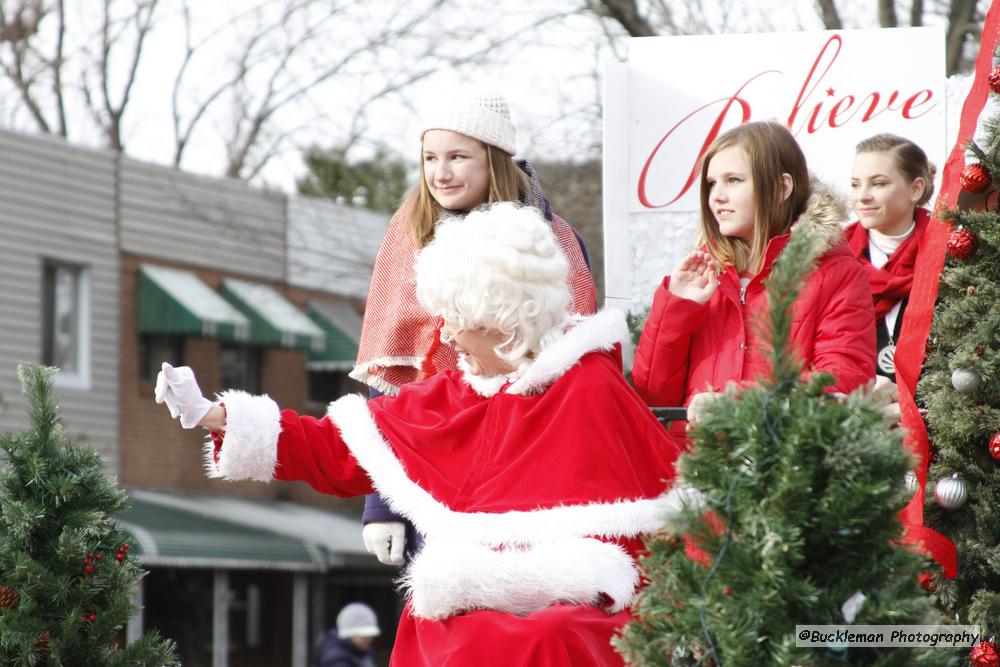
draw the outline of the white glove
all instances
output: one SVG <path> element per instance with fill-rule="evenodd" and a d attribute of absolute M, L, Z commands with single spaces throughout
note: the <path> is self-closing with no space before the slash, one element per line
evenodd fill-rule
<path fill-rule="evenodd" d="M 389 565 L 402 565 L 405 545 L 405 526 L 403 522 L 387 521 L 370 522 L 363 527 L 362 535 L 365 546 L 368 552 L 375 555 L 380 562 Z"/>
<path fill-rule="evenodd" d="M 186 429 L 195 428 L 213 406 L 212 402 L 204 397 L 197 383 L 193 372 L 190 368 L 185 366 L 175 368 L 165 361 L 157 377 L 154 396 L 157 404 L 166 404 L 170 412 L 172 418 L 180 417 L 181 426 Z"/>

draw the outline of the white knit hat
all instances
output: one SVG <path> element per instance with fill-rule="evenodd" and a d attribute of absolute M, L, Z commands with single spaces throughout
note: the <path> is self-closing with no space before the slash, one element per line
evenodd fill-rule
<path fill-rule="evenodd" d="M 363 603 L 353 602 L 342 608 L 337 617 L 336 622 L 338 636 L 342 638 L 357 637 L 374 637 L 380 635 L 376 614 L 372 609 Z"/>
<path fill-rule="evenodd" d="M 464 89 L 458 96 L 438 103 L 424 118 L 420 134 L 421 140 L 426 131 L 433 129 L 450 130 L 479 140 L 487 144 L 495 146 L 512 155 L 516 153 L 515 131 L 506 99 L 495 89 Z"/>

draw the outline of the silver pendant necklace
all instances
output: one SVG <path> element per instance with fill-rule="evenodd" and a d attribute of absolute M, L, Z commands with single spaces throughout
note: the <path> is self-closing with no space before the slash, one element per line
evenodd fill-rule
<path fill-rule="evenodd" d="M 889 340 L 888 344 L 879 351 L 877 357 L 877 364 L 880 370 L 887 374 L 895 375 L 895 371 L 894 356 L 896 347 L 894 341 L 894 337 L 892 333 L 887 331 Z M 888 331 L 888 326 L 885 327 Z"/>

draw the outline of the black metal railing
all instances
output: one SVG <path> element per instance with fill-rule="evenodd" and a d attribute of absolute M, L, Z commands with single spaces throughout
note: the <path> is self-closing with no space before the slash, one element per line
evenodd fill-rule
<path fill-rule="evenodd" d="M 687 421 L 687 409 L 684 407 L 651 407 L 653 413 L 661 423 L 665 426 L 670 422 L 675 421 Z"/>

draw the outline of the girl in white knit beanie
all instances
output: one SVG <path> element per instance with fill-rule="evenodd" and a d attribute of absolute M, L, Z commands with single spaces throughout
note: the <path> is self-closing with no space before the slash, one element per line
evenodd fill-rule
<path fill-rule="evenodd" d="M 428 315 L 416 298 L 413 265 L 415 254 L 432 240 L 441 217 L 462 216 L 484 204 L 511 201 L 537 208 L 551 228 L 569 265 L 570 312 L 588 315 L 596 311 L 596 292 L 582 239 L 570 225 L 552 212 L 529 162 L 512 158 L 516 152 L 515 131 L 506 99 L 494 89 L 468 88 L 441 101 L 424 117 L 421 130 L 420 181 L 393 217 L 376 259 L 366 305 L 357 362 L 350 376 L 370 386 L 373 393 L 397 394 L 402 385 L 431 376 L 441 370 L 455 369 L 458 361 L 454 348 L 440 343 L 440 322 Z M 413 548 L 416 535 L 388 510 L 376 495 L 366 498 L 364 539 L 367 548 L 385 563 L 402 564 L 405 546 Z"/>

